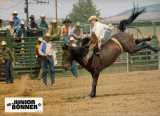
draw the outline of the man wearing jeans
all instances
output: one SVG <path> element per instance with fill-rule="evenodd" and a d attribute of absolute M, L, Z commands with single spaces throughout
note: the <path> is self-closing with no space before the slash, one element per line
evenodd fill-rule
<path fill-rule="evenodd" d="M 1 44 L 0 51 L 0 55 L 2 62 L 3 64 L 4 62 L 4 69 L 5 67 L 4 74 L 5 72 L 6 83 L 13 83 L 13 74 L 12 70 L 13 72 L 12 67 L 12 61 L 15 63 L 14 57 L 12 52 L 7 46 L 7 45 L 6 41 L 2 41 Z"/>
<path fill-rule="evenodd" d="M 42 78 L 45 85 L 47 85 L 47 79 L 48 73 L 50 73 L 51 85 L 53 85 L 55 81 L 55 71 L 53 57 L 53 46 L 51 42 L 49 41 L 50 37 L 51 36 L 47 33 L 45 36 L 45 40 L 41 43 L 40 50 L 40 55 L 45 56 L 44 61 L 42 67 L 42 72 L 43 70 L 42 74 Z"/>

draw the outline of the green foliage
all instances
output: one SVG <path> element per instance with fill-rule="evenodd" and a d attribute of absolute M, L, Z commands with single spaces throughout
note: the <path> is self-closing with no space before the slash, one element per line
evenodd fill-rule
<path fill-rule="evenodd" d="M 93 4 L 92 0 L 79 0 L 75 5 L 74 3 L 72 11 L 69 15 L 69 17 L 74 23 L 78 21 L 82 23 L 86 23 L 88 22 L 88 18 L 92 15 L 96 15 L 98 18 L 100 15 L 100 11 L 98 10 L 97 9 L 95 5 Z"/>

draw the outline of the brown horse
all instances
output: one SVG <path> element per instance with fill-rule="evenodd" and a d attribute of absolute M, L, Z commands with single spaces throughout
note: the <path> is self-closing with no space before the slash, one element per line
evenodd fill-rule
<path fill-rule="evenodd" d="M 145 10 L 137 11 L 133 10 L 132 16 L 128 18 L 128 20 L 122 20 L 119 26 L 120 32 L 112 36 L 112 38 L 103 44 L 102 47 L 101 51 L 99 51 L 101 55 L 97 55 L 95 52 L 93 55 L 89 60 L 87 64 L 85 63 L 84 58 L 88 52 L 88 43 L 90 40 L 90 38 L 85 38 L 82 43 L 82 46 L 80 47 L 72 47 L 65 45 L 63 48 L 66 53 L 67 53 L 65 61 L 70 61 L 70 65 L 74 59 L 88 71 L 91 73 L 93 81 L 92 82 L 92 89 L 90 95 L 91 97 L 95 97 L 96 95 L 96 89 L 97 83 L 99 76 L 100 72 L 105 68 L 109 66 L 114 63 L 114 62 L 122 52 L 127 52 L 131 54 L 136 52 L 145 48 L 148 48 L 156 52 L 157 50 L 153 48 L 144 41 L 146 41 L 150 40 L 150 38 L 146 38 L 142 40 L 135 40 L 132 35 L 129 34 L 125 32 L 123 32 L 127 25 L 133 22 L 137 16 L 143 12 Z M 93 37 L 95 36 L 90 36 Z M 92 37 L 91 39 L 93 39 Z"/>

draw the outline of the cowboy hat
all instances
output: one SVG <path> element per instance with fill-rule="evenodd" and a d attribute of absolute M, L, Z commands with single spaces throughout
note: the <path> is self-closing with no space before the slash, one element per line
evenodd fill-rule
<path fill-rule="evenodd" d="M 96 20 L 97 22 L 98 18 L 97 20 L 97 16 L 93 15 L 94 16 L 90 16 L 88 20 L 89 22 L 93 20 Z"/>
<path fill-rule="evenodd" d="M 78 22 L 77 21 L 76 26 L 80 26 L 80 22 Z"/>
<path fill-rule="evenodd" d="M 44 40 L 42 39 L 44 38 L 40 37 L 39 36 L 38 41 L 42 42 Z"/>
<path fill-rule="evenodd" d="M 2 41 L 1 44 L 2 46 L 7 45 L 6 41 Z"/>
<path fill-rule="evenodd" d="M 16 15 L 19 13 L 16 11 L 15 11 L 11 14 Z"/>
<path fill-rule="evenodd" d="M 68 23 L 72 23 L 72 21 L 68 18 L 66 18 L 63 22 L 63 24 Z"/>
<path fill-rule="evenodd" d="M 33 19 L 34 19 L 34 15 L 32 15 L 28 18 Z"/>
<path fill-rule="evenodd" d="M 41 18 L 45 18 L 47 17 L 43 14 L 39 17 Z"/>

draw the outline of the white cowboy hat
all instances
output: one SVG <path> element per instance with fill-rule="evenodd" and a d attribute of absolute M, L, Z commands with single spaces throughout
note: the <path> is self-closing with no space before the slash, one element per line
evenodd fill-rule
<path fill-rule="evenodd" d="M 19 14 L 17 13 L 19 12 L 15 11 L 11 14 Z"/>
<path fill-rule="evenodd" d="M 39 17 L 44 18 L 45 18 L 47 17 L 43 14 Z"/>
<path fill-rule="evenodd" d="M 1 44 L 2 46 L 7 45 L 6 41 L 2 41 Z"/>
<path fill-rule="evenodd" d="M 98 16 L 92 15 L 94 16 L 90 16 L 88 20 L 89 22 L 93 20 L 98 20 L 97 17 Z"/>
<path fill-rule="evenodd" d="M 39 36 L 38 41 L 42 42 L 44 40 L 42 39 L 44 38 L 40 37 Z"/>
<path fill-rule="evenodd" d="M 78 22 L 77 21 L 76 26 L 80 26 L 80 22 Z"/>

